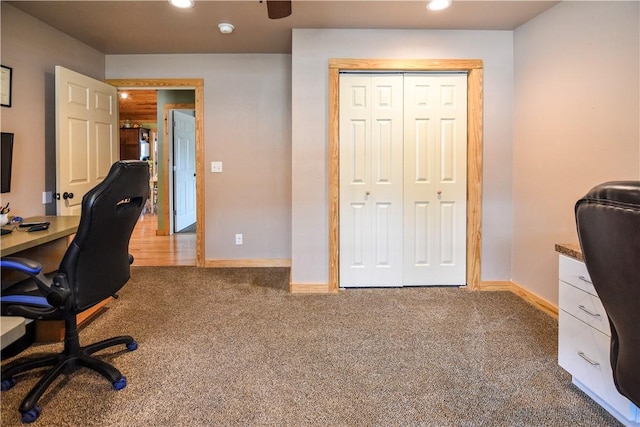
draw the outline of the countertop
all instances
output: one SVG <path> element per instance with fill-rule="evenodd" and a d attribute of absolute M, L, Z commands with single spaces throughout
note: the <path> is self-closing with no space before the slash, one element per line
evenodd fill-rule
<path fill-rule="evenodd" d="M 555 250 L 561 254 L 565 255 L 572 258 L 580 261 L 584 261 L 580 245 L 576 243 L 565 243 L 561 244 L 555 244 Z"/>

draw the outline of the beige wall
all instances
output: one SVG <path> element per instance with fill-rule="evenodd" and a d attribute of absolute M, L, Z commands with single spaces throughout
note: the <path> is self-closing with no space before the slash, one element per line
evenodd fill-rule
<path fill-rule="evenodd" d="M 558 270 L 554 244 L 560 242 L 577 242 L 573 209 L 575 202 L 593 186 L 608 180 L 639 179 L 640 109 L 639 2 L 563 2 L 514 31 L 515 69 L 515 99 L 513 161 L 513 234 L 512 279 L 550 302 L 557 304 Z"/>
<path fill-rule="evenodd" d="M 2 194 L 0 198 L 3 205 L 10 201 L 13 214 L 25 217 L 45 214 L 46 205 L 42 204 L 42 191 L 55 191 L 55 143 L 54 66 L 60 65 L 97 79 L 104 79 L 105 59 L 103 54 L 23 13 L 3 1 L 1 5 L 1 38 L 0 63 L 13 69 L 12 92 L 12 107 L 0 107 L 0 127 L 3 132 L 15 133 L 11 192 Z"/>
<path fill-rule="evenodd" d="M 96 78 L 205 78 L 205 128 L 206 259 L 293 258 L 292 279 L 295 283 L 326 283 L 328 279 L 327 146 L 327 62 L 329 58 L 471 58 L 484 60 L 484 139 L 482 280 L 513 280 L 551 302 L 557 304 L 557 266 L 553 243 L 576 240 L 572 209 L 574 202 L 594 184 L 611 179 L 640 179 L 639 3 L 635 2 L 563 2 L 514 31 L 355 30 L 293 30 L 293 55 L 123 55 L 105 56 L 2 2 L 1 64 L 14 67 L 13 107 L 0 109 L 1 130 L 16 133 L 13 192 L 2 196 L 2 204 L 10 200 L 14 213 L 27 216 L 45 213 L 40 198 L 53 171 L 53 66 L 59 64 Z M 209 163 L 215 160 L 224 161 L 223 174 L 210 174 Z M 244 246 L 233 245 L 233 234 L 244 233 Z"/>
<path fill-rule="evenodd" d="M 206 217 L 205 260 L 228 259 L 290 258 L 291 164 L 291 93 L 290 55 L 276 54 L 199 54 L 195 55 L 107 55 L 106 60 L 106 75 L 107 79 L 130 78 L 204 78 L 205 193 L 205 213 Z M 223 161 L 223 173 L 210 173 L 211 161 Z M 244 244 L 236 247 L 234 237 L 236 233 L 244 234 Z"/>
<path fill-rule="evenodd" d="M 326 284 L 328 280 L 328 84 L 328 59 L 333 58 L 361 58 L 482 59 L 484 64 L 484 164 L 481 279 L 486 280 L 509 280 L 511 263 L 511 208 L 513 73 L 513 36 L 511 31 L 437 31 L 415 30 L 319 30 L 297 29 L 293 31 L 292 68 L 292 283 L 297 284 Z"/>

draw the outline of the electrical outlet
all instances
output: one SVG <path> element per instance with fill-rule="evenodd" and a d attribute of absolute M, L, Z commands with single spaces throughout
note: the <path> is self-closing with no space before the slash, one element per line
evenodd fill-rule
<path fill-rule="evenodd" d="M 211 164 L 211 172 L 217 173 L 221 173 L 223 170 L 222 162 L 220 161 L 212 161 Z"/>
<path fill-rule="evenodd" d="M 243 243 L 243 235 L 241 234 L 236 234 L 235 237 L 235 244 L 238 245 L 242 245 Z"/>

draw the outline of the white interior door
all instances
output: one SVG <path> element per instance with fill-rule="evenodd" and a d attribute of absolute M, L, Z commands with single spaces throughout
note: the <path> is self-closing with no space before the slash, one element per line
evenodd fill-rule
<path fill-rule="evenodd" d="M 196 222 L 196 182 L 195 147 L 195 117 L 180 111 L 173 111 L 173 136 L 174 158 L 174 211 L 175 215 L 174 222 L 174 230 L 178 232 L 191 225 Z"/>
<path fill-rule="evenodd" d="M 404 76 L 405 161 L 404 166 L 404 219 L 404 285 L 464 285 L 466 281 L 466 205 L 467 101 L 467 74 L 418 74 Z"/>
<path fill-rule="evenodd" d="M 346 74 L 340 78 L 341 105 L 340 137 L 340 286 L 402 286 L 402 208 L 403 164 L 402 75 L 370 75 Z"/>
<path fill-rule="evenodd" d="M 59 66 L 55 66 L 56 120 L 56 177 L 57 193 L 61 196 L 57 202 L 57 215 L 80 215 L 82 198 L 84 194 L 104 179 L 113 163 L 119 159 L 118 110 L 117 89 L 113 86 Z"/>
<path fill-rule="evenodd" d="M 422 74 L 418 75 L 340 74 L 340 286 L 464 285 L 466 280 L 466 74 Z"/>

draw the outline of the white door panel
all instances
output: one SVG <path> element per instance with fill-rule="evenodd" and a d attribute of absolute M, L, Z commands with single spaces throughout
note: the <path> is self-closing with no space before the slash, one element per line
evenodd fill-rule
<path fill-rule="evenodd" d="M 340 286 L 398 286 L 402 284 L 402 243 L 398 238 L 402 233 L 402 89 L 401 76 L 368 76 L 350 75 L 341 80 L 341 111 L 348 112 L 341 115 L 341 161 L 346 166 L 341 168 L 340 214 L 341 228 L 340 249 L 341 255 Z"/>
<path fill-rule="evenodd" d="M 414 209 L 405 209 L 405 229 L 415 231 L 405 234 L 404 283 L 408 285 L 464 285 L 466 281 L 466 114 L 466 74 L 451 75 L 405 75 L 405 184 L 404 188 L 405 206 L 414 206 Z"/>
<path fill-rule="evenodd" d="M 113 163 L 119 158 L 117 89 L 110 85 L 56 65 L 55 69 L 56 115 L 56 169 L 57 191 L 61 196 L 57 203 L 57 215 L 80 215 L 82 196 L 104 179 Z M 62 196 L 66 194 L 73 194 L 72 198 Z"/>
<path fill-rule="evenodd" d="M 195 117 L 191 115 L 178 111 L 173 111 L 173 131 L 174 163 L 175 172 L 174 177 L 174 194 L 175 214 L 174 229 L 177 232 L 195 223 L 196 221 L 196 183 L 195 152 Z"/>
<path fill-rule="evenodd" d="M 418 75 L 342 74 L 340 82 L 340 286 L 465 285 L 466 278 L 466 75 Z"/>

